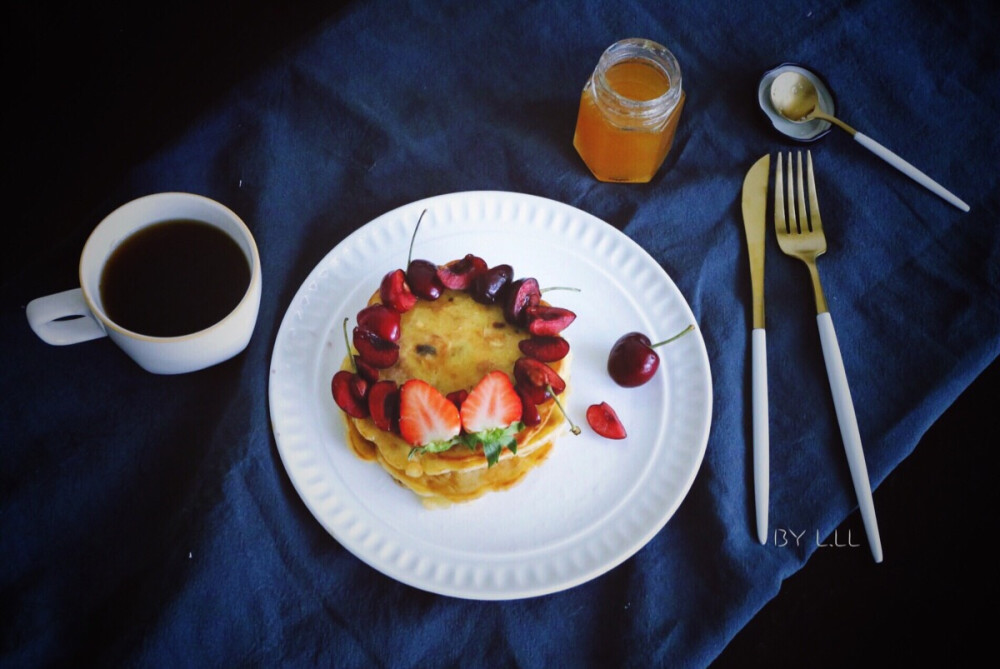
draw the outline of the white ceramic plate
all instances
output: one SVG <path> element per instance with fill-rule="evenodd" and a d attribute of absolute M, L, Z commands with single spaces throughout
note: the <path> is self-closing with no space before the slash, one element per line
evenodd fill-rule
<path fill-rule="evenodd" d="M 661 368 L 646 386 L 625 390 L 612 383 L 605 369 L 608 352 L 619 335 L 637 329 L 657 342 L 696 322 L 687 302 L 659 264 L 627 236 L 602 221 L 573 207 L 538 197 L 504 192 L 465 192 L 429 198 L 386 213 L 350 235 L 318 264 L 295 295 L 277 333 L 270 373 L 270 414 L 278 450 L 293 484 L 312 514 L 337 541 L 370 566 L 395 579 L 426 591 L 463 598 L 494 600 L 530 597 L 563 590 L 601 575 L 641 549 L 670 519 L 691 487 L 706 450 L 712 407 L 711 373 L 704 342 L 698 330 L 660 349 Z M 551 303 L 574 310 L 578 318 L 564 333 L 574 352 L 567 409 L 583 434 L 562 436 L 547 461 L 511 490 L 445 509 L 429 510 L 375 464 L 357 459 L 346 442 L 342 417 L 330 394 L 330 380 L 346 354 L 341 324 L 345 316 L 353 320 L 388 271 L 404 265 L 413 228 L 425 208 L 413 255 L 439 264 L 472 252 L 492 264 L 511 263 L 517 276 L 534 276 L 542 286 L 574 286 L 581 292 L 549 293 Z M 629 438 L 616 442 L 599 437 L 585 423 L 586 406 L 603 401 L 613 405 L 626 427 Z"/>

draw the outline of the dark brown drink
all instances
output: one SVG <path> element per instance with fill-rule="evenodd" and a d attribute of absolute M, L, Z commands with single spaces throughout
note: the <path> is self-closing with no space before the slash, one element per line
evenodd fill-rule
<path fill-rule="evenodd" d="M 248 289 L 251 274 L 249 262 L 237 243 L 225 232 L 204 222 L 186 219 L 176 219 L 154 224 L 133 233 L 114 250 L 102 270 L 100 290 L 104 311 L 112 321 L 133 332 L 158 337 L 172 337 L 198 332 L 223 319 L 238 305 Z"/>

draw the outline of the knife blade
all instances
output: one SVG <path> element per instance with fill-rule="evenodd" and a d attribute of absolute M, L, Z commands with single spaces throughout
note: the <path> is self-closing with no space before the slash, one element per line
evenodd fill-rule
<path fill-rule="evenodd" d="M 764 264 L 765 250 L 766 206 L 769 178 L 770 157 L 768 153 L 756 161 L 745 176 L 742 192 L 742 209 L 748 249 L 752 295 L 752 330 L 751 334 L 752 362 L 753 465 L 757 536 L 760 543 L 765 544 L 767 540 L 769 492 L 769 442 L 766 343 L 764 315 Z"/>

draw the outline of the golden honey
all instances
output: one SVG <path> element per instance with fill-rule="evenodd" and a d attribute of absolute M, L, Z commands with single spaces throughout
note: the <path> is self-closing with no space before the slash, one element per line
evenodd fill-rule
<path fill-rule="evenodd" d="M 680 69 L 676 59 L 662 46 L 648 40 L 628 39 L 616 43 L 605 51 L 582 93 L 573 145 L 585 163 L 598 180 L 610 182 L 644 183 L 650 181 L 659 169 L 672 145 L 685 96 L 682 88 Z"/>

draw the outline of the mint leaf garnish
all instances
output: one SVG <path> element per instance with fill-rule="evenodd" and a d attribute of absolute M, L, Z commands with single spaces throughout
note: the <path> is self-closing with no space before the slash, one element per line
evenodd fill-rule
<path fill-rule="evenodd" d="M 431 442 L 425 445 L 412 447 L 408 454 L 408 459 L 412 459 L 414 455 L 426 453 L 436 453 L 446 451 L 461 442 L 460 437 L 456 436 L 451 439 Z"/>
<path fill-rule="evenodd" d="M 517 444 L 516 435 L 525 428 L 523 422 L 518 421 L 505 428 L 494 428 L 483 430 L 479 432 L 463 434 L 459 439 L 471 449 L 481 444 L 489 467 L 496 465 L 504 447 L 508 448 L 511 452 L 516 454 Z"/>

